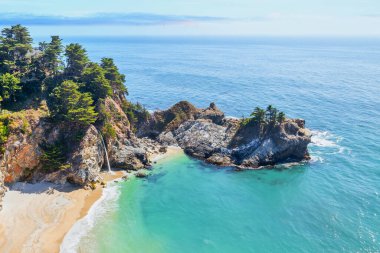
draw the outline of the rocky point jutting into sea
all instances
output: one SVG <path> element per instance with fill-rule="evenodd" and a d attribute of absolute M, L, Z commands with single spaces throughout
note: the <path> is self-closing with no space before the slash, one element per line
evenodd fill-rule
<path fill-rule="evenodd" d="M 286 162 L 297 162 L 309 159 L 307 147 L 311 140 L 311 132 L 305 128 L 305 121 L 298 119 L 286 119 L 285 114 L 270 105 L 266 110 L 256 107 L 250 118 L 240 119 L 227 118 L 212 102 L 208 108 L 200 109 L 186 101 L 181 101 L 167 110 L 151 114 L 140 104 L 134 104 L 127 100 L 128 90 L 125 84 L 125 75 L 121 73 L 112 58 L 102 58 L 99 63 L 90 60 L 84 48 L 79 43 L 72 43 L 64 46 L 59 36 L 52 36 L 50 42 L 42 42 L 35 48 L 27 28 L 20 25 L 15 25 L 2 30 L 0 38 L 0 75 L 1 79 L 0 104 L 0 199 L 4 194 L 4 183 L 9 184 L 22 181 L 27 182 L 50 182 L 61 184 L 67 182 L 86 187 L 95 188 L 97 183 L 103 183 L 100 174 L 103 167 L 130 170 L 138 170 L 151 166 L 151 155 L 159 153 L 165 153 L 168 145 L 180 146 L 189 155 L 220 166 L 233 166 L 239 169 L 255 168 Z"/>
<path fill-rule="evenodd" d="M 137 170 L 151 166 L 150 155 L 156 153 L 165 152 L 167 145 L 178 145 L 189 155 L 220 166 L 235 166 L 239 169 L 247 169 L 287 162 L 297 162 L 309 159 L 307 147 L 311 140 L 311 132 L 305 128 L 305 122 L 300 119 L 286 119 L 281 123 L 277 123 L 261 126 L 253 121 L 243 124 L 243 119 L 228 118 L 212 102 L 208 108 L 200 109 L 185 101 L 179 102 L 169 109 L 164 111 L 158 111 L 152 114 L 133 131 L 128 117 L 121 108 L 121 102 L 126 99 L 122 96 L 116 99 L 108 97 L 105 101 L 105 110 L 112 116 L 110 121 L 116 133 L 115 137 L 106 139 L 106 145 L 111 167 L 129 170 Z M 12 122 L 11 134 L 8 139 L 3 145 L 5 151 L 1 158 L 0 183 L 0 197 L 4 194 L 3 184 L 24 181 L 32 182 L 47 181 L 57 183 L 69 182 L 85 186 L 102 180 L 99 175 L 105 164 L 105 152 L 103 147 L 100 133 L 95 125 L 89 125 L 80 138 L 73 136 L 69 125 L 63 124 L 53 124 L 46 116 L 47 110 L 43 103 L 38 109 L 29 109 L 25 116 L 14 115 Z M 51 171 L 44 168 L 42 147 L 63 139 L 71 146 L 65 161 L 66 167 L 55 171 Z M 23 119 L 30 123 L 26 127 Z"/>

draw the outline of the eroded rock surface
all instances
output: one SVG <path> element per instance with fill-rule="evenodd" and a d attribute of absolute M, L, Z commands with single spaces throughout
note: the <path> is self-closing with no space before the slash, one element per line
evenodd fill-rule
<path fill-rule="evenodd" d="M 183 148 L 187 154 L 214 164 L 224 166 L 237 166 L 240 168 L 255 168 L 266 165 L 272 165 L 284 162 L 297 162 L 309 159 L 307 146 L 311 141 L 311 134 L 309 130 L 305 128 L 305 121 L 298 119 L 287 119 L 282 123 L 277 123 L 269 124 L 263 127 L 253 122 L 243 125 L 241 120 L 237 119 L 226 118 L 222 112 L 212 103 L 209 108 L 203 109 L 195 109 L 191 106 L 186 106 L 192 109 L 186 113 L 181 112 L 176 106 L 183 109 L 183 106 L 178 104 L 168 110 L 179 112 L 186 116 L 187 120 L 183 120 L 177 127 L 173 129 L 171 120 L 162 120 L 160 127 L 164 130 L 156 137 L 159 142 L 166 145 L 172 145 L 176 144 Z M 164 112 L 159 112 L 160 115 L 168 115 Z M 170 118 L 175 119 L 172 115 Z"/>
<path fill-rule="evenodd" d="M 243 124 L 241 119 L 228 118 L 212 103 L 207 109 L 199 109 L 188 102 L 184 101 L 178 103 L 166 111 L 159 111 L 154 113 L 140 125 L 133 125 L 122 108 L 126 101 L 121 97 L 115 100 L 108 98 L 104 101 L 105 114 L 109 115 L 107 121 L 84 128 L 71 129 L 70 125 L 51 122 L 44 111 L 31 109 L 21 116 L 17 114 L 13 116 L 10 136 L 1 146 L 4 151 L 1 155 L 0 168 L 0 201 L 5 191 L 4 183 L 11 183 L 19 181 L 29 181 L 34 182 L 43 180 L 58 183 L 70 182 L 81 185 L 86 185 L 100 180 L 100 171 L 106 169 L 105 162 L 105 148 L 106 148 L 112 168 L 131 170 L 139 170 L 151 166 L 150 157 L 154 154 L 165 152 L 168 145 L 177 145 L 183 148 L 187 154 L 213 164 L 221 166 L 236 166 L 240 168 L 257 168 L 264 165 L 272 165 L 284 162 L 298 162 L 309 158 L 307 147 L 311 140 L 311 135 L 309 130 L 305 128 L 305 121 L 298 119 L 286 119 L 282 124 L 278 123 L 262 127 L 255 123 Z M 64 165 L 56 168 L 47 168 L 44 159 L 46 152 L 45 146 L 56 146 L 58 142 L 65 150 Z M 112 135 L 104 137 L 105 141 L 105 147 L 102 143 L 100 132 L 105 127 L 104 122 L 113 128 Z"/>

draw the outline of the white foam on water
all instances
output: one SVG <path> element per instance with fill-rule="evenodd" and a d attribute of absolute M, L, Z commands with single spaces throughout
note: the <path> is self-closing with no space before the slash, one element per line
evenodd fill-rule
<path fill-rule="evenodd" d="M 312 145 L 320 147 L 340 147 L 338 143 L 343 139 L 339 137 L 338 137 L 327 131 L 321 131 L 313 130 L 312 133 L 311 141 Z"/>
<path fill-rule="evenodd" d="M 116 201 L 120 195 L 120 188 L 118 185 L 110 183 L 103 191 L 102 195 L 100 199 L 96 201 L 90 209 L 87 215 L 78 221 L 77 221 L 64 238 L 62 243 L 60 247 L 60 253 L 70 253 L 77 252 L 80 243 L 82 238 L 88 234 L 95 225 L 97 220 L 98 220 L 108 212 L 114 210 L 117 206 Z"/>
<path fill-rule="evenodd" d="M 343 139 L 343 138 L 335 135 L 328 131 L 325 131 L 313 130 L 312 133 L 310 148 L 311 162 L 316 162 L 323 163 L 324 161 L 323 154 L 340 154 L 344 153 L 348 150 L 347 149 L 339 144 Z M 313 149 L 315 148 L 319 148 L 317 150 Z"/>
<path fill-rule="evenodd" d="M 311 155 L 310 158 L 311 158 L 310 161 L 312 163 L 323 163 L 324 161 L 324 160 L 321 156 L 315 155 Z"/>

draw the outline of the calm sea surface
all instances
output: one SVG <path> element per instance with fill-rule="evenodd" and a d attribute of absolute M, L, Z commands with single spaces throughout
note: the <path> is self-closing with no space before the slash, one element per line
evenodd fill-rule
<path fill-rule="evenodd" d="M 202 108 L 214 101 L 227 115 L 239 117 L 249 114 L 255 106 L 273 105 L 286 112 L 288 116 L 304 118 L 314 134 L 310 149 L 313 158 L 311 162 L 284 170 L 249 171 L 236 173 L 227 168 L 221 169 L 181 155 L 165 159 L 155 165 L 153 175 L 145 180 L 131 180 L 106 189 L 103 199 L 92 209 L 89 216 L 77 224 L 67 236 L 62 247 L 62 252 L 99 252 L 164 253 L 203 253 L 290 252 L 380 252 L 380 39 L 275 38 L 70 38 L 65 42 L 78 41 L 86 47 L 91 59 L 97 61 L 104 56 L 113 57 L 123 73 L 126 74 L 130 100 L 144 104 L 149 110 L 164 109 L 181 100 L 187 100 Z"/>

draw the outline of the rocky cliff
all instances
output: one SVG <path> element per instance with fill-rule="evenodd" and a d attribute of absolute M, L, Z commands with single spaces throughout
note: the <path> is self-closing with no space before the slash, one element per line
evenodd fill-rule
<path fill-rule="evenodd" d="M 168 145 L 178 145 L 184 149 L 186 153 L 194 157 L 202 159 L 210 163 L 223 166 L 236 166 L 239 168 L 257 168 L 261 166 L 270 165 L 285 162 L 297 162 L 309 159 L 307 147 L 311 140 L 311 134 L 309 130 L 305 128 L 305 121 L 298 119 L 287 119 L 283 122 L 264 125 L 260 125 L 252 121 L 246 124 L 240 119 L 236 119 L 226 118 L 222 112 L 212 103 L 207 109 L 198 109 L 187 102 L 180 102 L 168 110 L 154 113 L 151 119 L 139 132 L 140 136 L 148 136 L 156 138 L 161 144 Z"/>
<path fill-rule="evenodd" d="M 5 191 L 6 190 L 4 186 L 4 179 L 1 169 L 0 172 L 0 212 L 2 208 L 1 199 L 4 197 Z"/>
<path fill-rule="evenodd" d="M 188 102 L 183 101 L 164 111 L 158 111 L 149 116 L 142 124 L 133 127 L 136 131 L 132 130 L 131 122 L 122 107 L 126 101 L 107 98 L 101 106 L 102 120 L 85 128 L 52 121 L 48 116 L 47 106 L 42 104 L 39 108 L 25 110 L 21 113 L 12 113 L 0 119 L 1 122 L 6 122 L 8 135 L 1 143 L 0 168 L 0 200 L 4 192 L 4 183 L 11 183 L 19 181 L 49 181 L 57 183 L 70 182 L 81 185 L 86 185 L 92 182 L 100 181 L 100 170 L 105 169 L 105 146 L 109 157 L 111 167 L 129 170 L 134 170 L 151 166 L 150 155 L 164 151 L 166 145 L 177 145 L 183 148 L 187 154 L 213 164 L 224 166 L 235 166 L 239 168 L 255 168 L 290 161 L 301 161 L 309 158 L 307 146 L 310 142 L 311 133 L 305 128 L 305 121 L 298 119 L 287 119 L 283 122 L 269 125 L 261 126 L 254 122 L 245 123 L 240 119 L 227 118 L 212 102 L 208 108 L 199 109 Z M 105 141 L 103 145 L 102 135 Z"/>
<path fill-rule="evenodd" d="M 112 129 L 113 136 L 104 136 L 105 146 L 102 141 L 102 132 L 104 128 L 104 124 L 91 125 L 85 128 L 52 121 L 47 117 L 46 105 L 36 109 L 29 109 L 19 113 L 12 113 L 7 117 L 9 135 L 2 145 L 3 152 L 0 156 L 0 168 L 1 174 L 0 182 L 11 183 L 19 181 L 49 181 L 59 183 L 68 181 L 76 184 L 83 185 L 101 180 L 98 175 L 105 166 L 105 147 L 109 155 L 112 168 L 138 169 L 151 165 L 148 158 L 151 153 L 158 152 L 159 144 L 155 145 L 151 140 L 136 138 L 130 128 L 130 124 L 119 104 L 109 97 L 104 104 L 104 111 L 108 115 L 107 123 Z"/>

